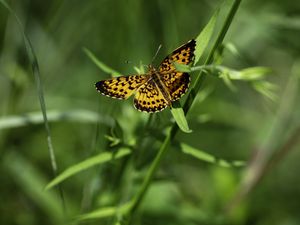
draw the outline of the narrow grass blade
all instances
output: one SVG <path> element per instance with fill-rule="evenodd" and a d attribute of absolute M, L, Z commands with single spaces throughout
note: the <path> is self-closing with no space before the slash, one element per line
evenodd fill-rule
<path fill-rule="evenodd" d="M 0 3 L 13 15 L 19 26 L 21 34 L 23 37 L 25 47 L 28 58 L 31 65 L 33 75 L 34 75 L 36 85 L 37 93 L 43 117 L 45 129 L 47 136 L 47 142 L 49 154 L 51 162 L 52 169 L 55 176 L 57 173 L 57 164 L 54 150 L 52 140 L 50 129 L 48 121 L 46 107 L 43 90 L 41 77 L 37 58 L 31 42 L 29 38 L 25 32 L 24 27 L 21 22 L 15 11 L 11 9 L 9 5 L 3 0 L 0 0 Z M 60 197 L 61 195 L 62 204 L 65 205 L 64 202 L 64 198 L 62 189 L 59 186 Z"/>
<path fill-rule="evenodd" d="M 203 29 L 199 35 L 197 36 L 196 40 L 195 59 L 194 64 L 196 64 L 199 60 L 200 58 L 203 54 L 208 45 L 209 41 L 212 39 L 213 33 L 215 29 L 216 23 L 219 13 L 219 9 L 217 9 L 211 18 L 208 23 Z"/>
<path fill-rule="evenodd" d="M 122 74 L 114 70 L 108 66 L 104 63 L 99 60 L 89 49 L 85 48 L 83 48 L 84 53 L 90 58 L 92 62 L 94 62 L 96 66 L 106 73 L 110 74 L 114 76 L 118 76 Z"/>
<path fill-rule="evenodd" d="M 48 184 L 47 185 L 45 189 L 47 190 L 60 183 L 71 176 L 72 176 L 89 168 L 109 161 L 115 159 L 121 158 L 131 153 L 131 150 L 127 148 L 122 148 L 115 153 L 113 152 L 107 152 L 101 153 L 97 155 L 87 159 L 81 162 L 70 167 L 64 171 L 54 179 Z"/>
<path fill-rule="evenodd" d="M 87 110 L 81 110 L 59 111 L 53 111 L 47 111 L 48 120 L 49 122 L 70 121 L 75 121 L 83 123 L 93 123 L 98 122 L 110 126 L 112 126 L 114 123 L 113 119 L 109 117 L 103 116 L 95 112 Z M 10 116 L 0 118 L 0 130 L 4 129 L 8 129 L 21 127 L 36 124 L 40 124 L 44 122 L 42 114 L 39 112 L 33 112 L 26 114 L 22 115 Z"/>
<path fill-rule="evenodd" d="M 83 214 L 77 217 L 77 220 L 84 220 L 95 219 L 99 219 L 103 218 L 112 217 L 118 215 L 118 214 L 123 215 L 127 213 L 130 209 L 132 204 L 132 202 L 130 202 L 117 207 L 104 207 L 97 210 L 93 211 L 89 213 Z"/>
<path fill-rule="evenodd" d="M 245 162 L 241 161 L 234 161 L 230 162 L 223 159 L 218 158 L 201 150 L 194 148 L 184 143 L 181 143 L 180 145 L 183 153 L 190 155 L 200 160 L 210 163 L 216 164 L 223 167 L 233 167 L 233 166 L 237 167 L 244 166 L 245 164 Z"/>

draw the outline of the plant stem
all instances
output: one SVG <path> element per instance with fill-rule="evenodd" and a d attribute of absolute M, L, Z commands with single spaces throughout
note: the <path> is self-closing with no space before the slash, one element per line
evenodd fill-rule
<path fill-rule="evenodd" d="M 132 225 L 132 219 L 135 213 L 143 199 L 146 193 L 149 188 L 150 184 L 157 169 L 158 169 L 164 155 L 167 151 L 172 139 L 174 138 L 178 130 L 178 127 L 176 123 L 174 123 L 159 150 L 159 151 L 150 167 L 150 168 L 143 182 L 140 190 L 135 197 L 133 201 L 131 209 L 128 213 L 128 217 L 127 224 Z M 226 33 L 239 6 L 241 0 L 235 0 L 233 3 L 224 23 L 211 50 L 204 64 L 205 65 L 211 64 L 213 61 L 213 57 L 216 50 L 221 45 Z M 189 110 L 195 97 L 203 83 L 206 77 L 201 70 L 197 77 L 194 85 L 190 92 L 186 101 L 183 107 L 186 114 Z"/>
<path fill-rule="evenodd" d="M 137 195 L 135 196 L 131 210 L 130 209 L 131 213 L 134 213 L 142 200 L 151 182 L 156 170 L 158 167 L 162 159 L 164 154 L 167 151 L 164 149 L 168 149 L 169 143 L 170 145 L 170 140 L 171 136 L 169 134 L 164 141 L 159 151 L 151 165 L 147 174 L 147 175 L 144 180 L 141 188 Z"/>
<path fill-rule="evenodd" d="M 214 59 L 214 55 L 217 48 L 221 45 L 226 34 L 233 19 L 234 15 L 235 15 L 240 4 L 241 0 L 235 0 L 231 7 L 231 8 L 222 27 L 212 48 L 204 64 L 204 67 L 212 63 Z M 201 70 L 196 78 L 194 85 L 191 89 L 191 90 L 183 107 L 185 113 L 187 113 L 189 110 L 193 102 L 196 95 L 199 91 L 206 77 L 206 74 L 202 71 Z"/>

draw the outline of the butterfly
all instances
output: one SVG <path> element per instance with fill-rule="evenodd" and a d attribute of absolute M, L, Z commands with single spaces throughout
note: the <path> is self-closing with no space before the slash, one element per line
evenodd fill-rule
<path fill-rule="evenodd" d="M 188 89 L 190 81 L 190 77 L 189 73 L 177 71 L 174 65 L 174 62 L 186 65 L 193 63 L 194 59 L 194 54 L 196 43 L 197 42 L 193 39 L 174 50 L 172 53 L 165 58 L 157 69 L 150 65 L 147 73 L 138 75 L 121 76 L 109 79 L 99 81 L 95 84 L 96 90 L 102 94 L 113 98 L 122 99 L 126 99 L 135 93 L 134 100 L 134 105 L 137 110 L 144 112 L 152 113 L 161 111 L 167 107 L 172 107 L 172 102 L 178 100 L 185 94 Z"/>

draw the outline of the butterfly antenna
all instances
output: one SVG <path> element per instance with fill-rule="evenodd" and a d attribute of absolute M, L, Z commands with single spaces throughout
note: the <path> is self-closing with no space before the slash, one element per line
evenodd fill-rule
<path fill-rule="evenodd" d="M 158 48 L 153 58 L 152 57 L 151 65 L 152 65 L 155 59 L 158 54 L 158 53 L 160 50 L 162 46 L 161 43 L 158 47 Z"/>

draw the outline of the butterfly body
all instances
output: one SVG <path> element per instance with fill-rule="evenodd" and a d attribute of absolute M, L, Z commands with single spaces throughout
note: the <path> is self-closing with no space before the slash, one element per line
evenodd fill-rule
<path fill-rule="evenodd" d="M 154 67 L 150 66 L 149 65 L 150 69 L 150 78 L 148 82 L 151 80 L 153 81 L 153 84 L 151 85 L 156 85 L 157 88 L 161 93 L 165 99 L 168 103 L 169 106 L 171 106 L 172 101 L 172 97 L 171 97 L 169 92 L 163 80 L 162 79 L 162 73 L 159 73 Z"/>
<path fill-rule="evenodd" d="M 181 98 L 183 94 L 185 94 L 188 89 L 190 81 L 190 77 L 188 73 L 177 71 L 173 63 L 175 62 L 187 65 L 193 61 L 194 57 L 194 53 L 196 43 L 193 39 L 175 50 L 168 56 L 162 62 L 158 69 L 157 69 L 150 65 L 147 74 L 123 76 L 100 81 L 95 84 L 97 90 L 102 94 L 113 98 L 122 99 L 127 99 L 135 92 L 134 103 L 135 108 L 141 111 L 151 113 L 161 111 L 167 107 L 172 107 L 172 102 Z"/>

